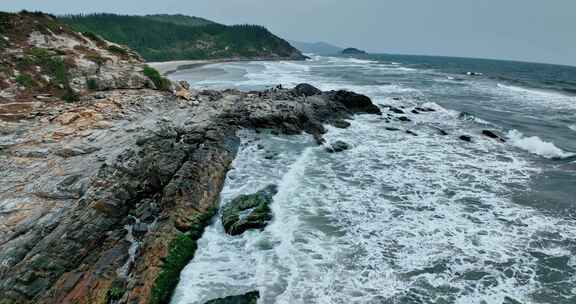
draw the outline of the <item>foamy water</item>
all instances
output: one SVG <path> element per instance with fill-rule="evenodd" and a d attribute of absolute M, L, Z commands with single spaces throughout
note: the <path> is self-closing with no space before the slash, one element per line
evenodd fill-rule
<path fill-rule="evenodd" d="M 544 141 L 536 136 L 526 137 L 521 133 L 515 130 L 513 130 L 508 133 L 508 137 L 513 145 L 530 152 L 543 157 L 552 159 L 557 158 L 566 158 L 574 156 L 576 154 L 566 152 L 554 145 L 553 143 Z"/>
<path fill-rule="evenodd" d="M 502 143 L 479 135 L 484 128 L 499 128 L 497 122 L 484 120 L 480 117 L 462 119 L 459 112 L 439 105 L 429 94 L 447 84 L 413 85 L 412 79 L 418 77 L 447 78 L 395 64 L 366 60 L 315 57 L 311 62 L 245 64 L 245 76 L 234 80 L 204 79 L 201 84 L 209 87 L 232 86 L 242 88 L 258 88 L 282 83 L 291 84 L 310 82 L 323 89 L 347 88 L 369 95 L 377 104 L 403 106 L 412 121 L 408 123 L 389 122 L 373 115 L 358 115 L 345 130 L 328 127 L 327 142 L 343 140 L 353 147 L 342 153 L 330 154 L 315 144 L 310 136 L 275 136 L 241 132 L 242 146 L 227 179 L 220 201 L 223 206 L 238 195 L 255 192 L 272 183 L 279 187 L 272 206 L 274 220 L 265 230 L 248 232 L 234 237 L 225 234 L 218 217 L 200 240 L 197 255 L 182 273 L 181 280 L 172 300 L 173 304 L 204 303 L 211 299 L 258 290 L 261 295 L 259 303 L 459 303 L 463 304 L 540 303 L 571 304 L 576 300 L 576 219 L 568 216 L 555 216 L 536 208 L 517 203 L 516 196 L 531 191 L 531 181 L 547 170 L 539 161 L 567 157 L 571 153 L 537 136 L 526 136 L 519 131 L 502 130 L 509 142 Z M 406 75 L 406 80 L 380 84 L 356 82 L 332 70 L 361 71 L 370 77 Z M 495 84 L 489 86 L 481 82 L 445 88 L 447 92 L 487 90 L 493 96 L 504 96 Z M 416 115 L 409 112 L 415 106 L 432 107 L 436 112 Z M 472 135 L 473 143 L 467 143 L 457 139 L 461 135 Z M 275 159 L 265 159 L 266 151 L 279 152 Z M 517 97 L 509 102 L 520 103 L 524 97 Z M 525 102 L 530 107 L 538 106 L 530 99 Z M 445 130 L 450 135 L 442 136 L 437 129 Z M 403 70 L 389 72 L 394 66 Z M 241 68 L 243 64 L 233 64 L 233 68 Z M 386 131 L 387 126 L 400 131 Z"/>

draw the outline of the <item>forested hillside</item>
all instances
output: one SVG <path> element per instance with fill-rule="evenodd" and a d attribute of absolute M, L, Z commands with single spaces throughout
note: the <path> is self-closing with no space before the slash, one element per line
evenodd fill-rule
<path fill-rule="evenodd" d="M 108 14 L 95 14 L 93 15 L 82 15 L 64 16 L 59 19 L 80 32 L 88 32 L 97 34 L 110 41 L 126 45 L 135 50 L 148 61 L 157 61 L 224 58 L 270 58 L 303 59 L 302 54 L 287 42 L 271 33 L 265 27 L 254 25 L 238 25 L 230 26 L 219 24 L 200 18 L 176 15 L 131 16 Z"/>

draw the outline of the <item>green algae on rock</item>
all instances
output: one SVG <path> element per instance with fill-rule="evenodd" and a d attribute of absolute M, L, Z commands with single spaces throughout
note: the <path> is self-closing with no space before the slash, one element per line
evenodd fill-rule
<path fill-rule="evenodd" d="M 277 185 L 270 185 L 254 194 L 240 196 L 231 201 L 224 209 L 222 215 L 222 221 L 225 231 L 231 235 L 238 235 L 250 229 L 263 229 L 272 219 L 272 212 L 269 206 L 272 203 L 273 197 L 277 192 Z"/>

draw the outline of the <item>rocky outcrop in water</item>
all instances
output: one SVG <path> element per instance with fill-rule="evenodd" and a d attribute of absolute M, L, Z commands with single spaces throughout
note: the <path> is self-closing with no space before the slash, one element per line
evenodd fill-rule
<path fill-rule="evenodd" d="M 231 201 L 222 211 L 222 223 L 227 234 L 234 235 L 239 235 L 250 229 L 263 229 L 272 219 L 272 213 L 270 206 L 273 197 L 277 192 L 277 186 L 271 185 L 254 194 L 240 196 Z"/>
<path fill-rule="evenodd" d="M 225 297 L 225 298 L 211 300 L 205 303 L 206 304 L 256 304 L 260 296 L 258 291 L 255 291 L 242 295 Z"/>

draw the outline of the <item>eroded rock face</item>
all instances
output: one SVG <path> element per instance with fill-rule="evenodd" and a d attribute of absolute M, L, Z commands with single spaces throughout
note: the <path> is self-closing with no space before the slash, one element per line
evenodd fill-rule
<path fill-rule="evenodd" d="M 27 120 L 4 123 L 0 133 L 0 177 L 4 182 L 0 183 L 0 289 L 3 303 L 166 303 L 178 281 L 180 271 L 193 256 L 197 241 L 218 205 L 218 197 L 239 143 L 236 132 L 240 128 L 267 128 L 279 133 L 290 134 L 306 132 L 320 138 L 325 131 L 322 124 L 341 119 L 350 119 L 354 113 L 367 113 L 369 99 L 351 93 L 341 94 L 335 99 L 328 93 L 303 98 L 294 95 L 290 90 L 276 89 L 257 94 L 234 91 L 197 91 L 189 102 L 171 94 L 150 90 L 136 90 L 97 92 L 74 104 L 58 104 Z"/>
<path fill-rule="evenodd" d="M 272 212 L 269 205 L 272 203 L 273 197 L 277 192 L 277 185 L 271 185 L 253 194 L 240 196 L 231 201 L 224 209 L 222 215 L 222 223 L 227 234 L 234 235 L 239 235 L 250 229 L 263 229 L 272 219 Z"/>

